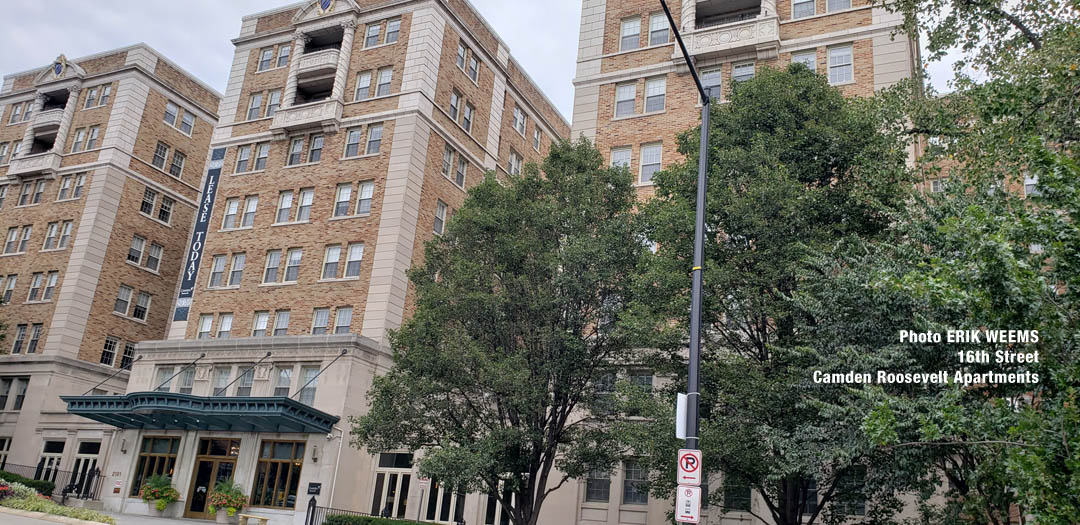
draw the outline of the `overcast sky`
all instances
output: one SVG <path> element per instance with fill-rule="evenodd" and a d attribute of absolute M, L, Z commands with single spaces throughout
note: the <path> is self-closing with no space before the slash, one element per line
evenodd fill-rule
<path fill-rule="evenodd" d="M 231 39 L 238 36 L 241 16 L 296 2 L 292 0 L 115 0 L 92 2 L 81 0 L 52 0 L 47 2 L 31 1 L 4 2 L 5 25 L 0 40 L 0 75 L 49 65 L 60 52 L 73 58 L 141 42 L 145 42 L 220 92 L 224 91 L 233 54 Z M 573 96 L 572 80 L 575 66 L 581 0 L 471 0 L 510 48 L 511 52 L 569 122 Z M 950 71 L 946 64 L 931 67 L 932 78 L 940 91 L 944 88 L 943 77 Z"/>

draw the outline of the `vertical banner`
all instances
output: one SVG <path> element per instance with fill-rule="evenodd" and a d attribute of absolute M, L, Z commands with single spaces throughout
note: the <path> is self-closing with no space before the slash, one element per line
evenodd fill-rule
<path fill-rule="evenodd" d="M 173 321 L 187 321 L 197 278 L 198 268 L 202 253 L 205 239 L 211 217 L 219 179 L 222 169 L 226 148 L 217 148 L 212 151 L 197 213 L 195 223 L 190 242 L 174 313 Z"/>

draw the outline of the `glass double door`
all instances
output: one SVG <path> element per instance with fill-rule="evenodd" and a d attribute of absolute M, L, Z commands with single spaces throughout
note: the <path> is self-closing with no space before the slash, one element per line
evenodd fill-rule
<path fill-rule="evenodd" d="M 211 519 L 209 512 L 208 497 L 218 482 L 232 480 L 234 474 L 239 447 L 239 440 L 219 439 L 202 439 L 200 443 L 190 488 L 187 507 L 183 517 L 201 519 Z"/>

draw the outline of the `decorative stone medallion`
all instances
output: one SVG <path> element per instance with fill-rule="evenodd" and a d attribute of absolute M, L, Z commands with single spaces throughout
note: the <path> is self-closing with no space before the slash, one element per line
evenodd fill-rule
<path fill-rule="evenodd" d="M 57 57 L 52 66 L 52 71 L 55 78 L 60 78 L 63 74 L 67 67 L 67 61 L 65 56 L 62 54 Z"/>
<path fill-rule="evenodd" d="M 322 15 L 332 11 L 336 0 L 318 0 L 319 14 Z"/>

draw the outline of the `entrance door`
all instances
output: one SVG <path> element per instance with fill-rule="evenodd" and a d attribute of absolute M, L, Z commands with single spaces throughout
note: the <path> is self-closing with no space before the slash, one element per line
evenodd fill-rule
<path fill-rule="evenodd" d="M 207 502 L 208 497 L 218 482 L 232 479 L 235 468 L 236 458 L 239 448 L 239 440 L 219 439 L 202 439 L 200 444 L 190 488 L 187 507 L 184 516 L 188 518 L 205 519 L 211 519 Z"/>

